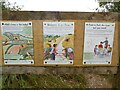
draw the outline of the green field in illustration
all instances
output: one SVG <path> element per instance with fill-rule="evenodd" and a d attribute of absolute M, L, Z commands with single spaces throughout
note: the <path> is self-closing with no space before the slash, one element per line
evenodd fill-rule
<path fill-rule="evenodd" d="M 83 60 L 89 60 L 94 59 L 94 53 L 84 53 L 83 58 Z"/>
<path fill-rule="evenodd" d="M 4 55 L 4 60 L 33 60 L 34 55 L 33 54 L 33 39 L 32 30 L 31 26 L 29 26 L 25 27 L 19 28 L 21 29 L 17 31 L 17 30 L 13 32 L 12 30 L 10 31 L 3 30 L 2 35 L 3 39 L 2 40 Z M 21 30 L 22 28 L 22 32 Z"/>
<path fill-rule="evenodd" d="M 67 62 L 69 60 L 73 60 L 73 57 L 70 57 L 70 53 L 66 53 L 65 50 L 69 48 L 73 49 L 72 50 L 72 56 L 74 52 L 74 35 L 73 34 L 69 35 L 70 34 L 66 35 L 58 36 L 59 35 L 54 36 L 50 35 L 52 36 L 44 36 L 44 51 L 45 49 L 44 53 L 45 51 L 44 56 L 45 54 L 44 59 L 48 61 L 49 60 L 51 59 L 52 55 L 50 54 L 52 47 L 53 44 L 57 44 L 56 51 L 57 49 L 57 55 L 55 57 L 57 58 L 55 60 L 59 62 L 63 61 L 63 60 Z"/>

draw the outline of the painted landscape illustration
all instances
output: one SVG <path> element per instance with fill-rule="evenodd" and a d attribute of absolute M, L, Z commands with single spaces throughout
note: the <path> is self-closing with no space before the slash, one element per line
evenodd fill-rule
<path fill-rule="evenodd" d="M 34 56 L 33 51 L 33 42 L 32 27 L 32 23 L 27 23 L 29 22 L 25 23 L 24 22 L 20 23 L 17 23 L 14 22 L 10 23 L 2 23 L 2 39 L 3 37 L 2 42 L 3 47 L 4 59 L 5 63 L 8 63 L 7 60 L 10 60 L 10 62 L 17 60 L 18 64 L 20 60 L 24 61 L 24 62 L 28 60 L 33 60 Z M 33 63 L 32 61 L 31 63 Z"/>
<path fill-rule="evenodd" d="M 66 24 L 61 22 L 57 23 L 59 22 L 52 23 L 48 22 L 50 23 L 47 22 L 44 26 L 44 63 L 47 64 L 71 64 L 73 63 L 74 55 L 74 33 L 73 24 L 69 23 L 65 23 L 67 24 L 71 26 L 66 26 L 64 25 Z M 50 26 L 51 25 L 53 26 Z"/>

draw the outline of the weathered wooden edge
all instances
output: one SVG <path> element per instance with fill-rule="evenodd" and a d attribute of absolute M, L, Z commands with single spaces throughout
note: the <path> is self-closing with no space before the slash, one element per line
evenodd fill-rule
<path fill-rule="evenodd" d="M 31 67 L 21 66 L 23 67 L 17 66 L 10 66 L 8 67 L 0 67 L 0 74 L 49 74 L 53 73 L 58 74 L 90 74 L 90 73 L 94 74 L 92 73 L 97 74 L 117 74 L 117 67 L 81 67 L 83 68 L 77 67 L 56 67 L 52 66 L 40 67 Z"/>

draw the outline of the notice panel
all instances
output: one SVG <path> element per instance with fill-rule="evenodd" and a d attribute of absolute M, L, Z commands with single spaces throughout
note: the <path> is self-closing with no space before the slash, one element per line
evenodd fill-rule
<path fill-rule="evenodd" d="M 43 26 L 44 42 L 44 64 L 73 64 L 74 54 L 74 22 L 43 22 Z"/>
<path fill-rule="evenodd" d="M 84 43 L 84 47 L 83 60 L 83 64 L 111 64 L 112 57 L 113 45 L 114 35 L 115 23 L 111 23 L 107 22 L 109 23 L 100 22 L 102 23 L 98 22 L 86 22 L 85 25 Z"/>
<path fill-rule="evenodd" d="M 2 42 L 4 58 L 4 64 L 34 64 L 34 60 L 32 59 L 34 59 L 33 48 L 33 39 L 32 26 L 32 22 L 3 22 L 1 23 L 2 29 Z"/>

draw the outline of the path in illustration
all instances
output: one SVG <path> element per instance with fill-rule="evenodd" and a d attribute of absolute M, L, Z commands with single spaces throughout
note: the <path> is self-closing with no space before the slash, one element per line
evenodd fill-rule
<path fill-rule="evenodd" d="M 55 58 L 57 59 L 55 59 L 56 61 L 67 60 L 67 58 L 63 55 L 63 51 L 61 51 L 65 48 L 62 46 L 62 44 L 65 39 L 65 37 L 64 37 L 57 46 L 56 49 L 57 49 L 57 53 L 58 53 Z"/>

